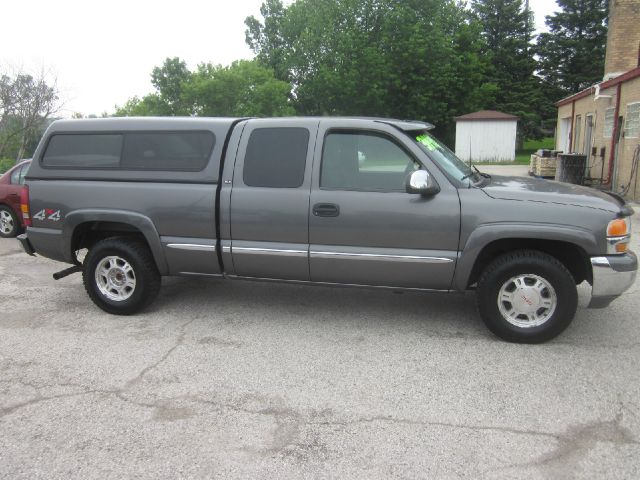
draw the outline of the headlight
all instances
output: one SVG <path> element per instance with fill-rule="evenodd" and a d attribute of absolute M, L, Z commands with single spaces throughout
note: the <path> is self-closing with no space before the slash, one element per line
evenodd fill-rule
<path fill-rule="evenodd" d="M 631 221 L 629 216 L 625 218 L 620 218 L 610 221 L 607 227 L 607 254 L 620 254 L 627 251 L 631 232 Z"/>

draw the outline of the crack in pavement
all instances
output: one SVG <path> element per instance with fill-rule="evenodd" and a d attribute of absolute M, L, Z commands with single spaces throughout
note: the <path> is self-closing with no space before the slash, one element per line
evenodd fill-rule
<path fill-rule="evenodd" d="M 0 419 L 16 411 L 29 406 L 52 400 L 64 398 L 68 398 L 90 394 L 115 395 L 123 400 L 133 402 L 125 396 L 125 391 L 129 389 L 141 381 L 148 372 L 156 368 L 169 358 L 169 357 L 185 340 L 187 327 L 195 321 L 198 317 L 195 317 L 190 320 L 179 327 L 179 334 L 173 346 L 166 351 L 157 361 L 141 370 L 138 375 L 125 383 L 123 387 L 116 389 L 107 390 L 103 389 L 89 389 L 86 387 L 78 384 L 68 383 L 39 386 L 18 380 L 12 383 L 36 389 L 36 396 L 29 400 L 5 407 L 0 407 Z M 84 392 L 78 392 L 45 396 L 41 395 L 41 388 L 52 388 L 55 387 L 74 387 L 86 389 Z M 140 404 L 140 406 L 155 408 L 157 405 L 149 404 Z M 12 382 L 4 380 L 3 383 Z"/>
<path fill-rule="evenodd" d="M 631 431 L 621 425 L 624 416 L 623 411 L 629 409 L 621 402 L 619 411 L 612 420 L 603 420 L 570 426 L 563 434 L 557 435 L 557 443 L 553 450 L 530 462 L 512 464 L 485 472 L 496 471 L 502 471 L 515 468 L 520 469 L 531 467 L 537 467 L 548 471 L 551 478 L 563 478 L 570 479 L 579 476 L 578 473 L 581 460 L 595 447 L 598 442 L 604 442 L 612 444 L 617 447 L 632 445 L 640 445 L 640 441 L 635 438 Z"/>
<path fill-rule="evenodd" d="M 186 336 L 186 328 L 190 325 L 198 318 L 196 316 L 179 327 L 179 334 L 173 346 L 165 352 L 159 360 L 144 368 L 137 376 L 126 382 L 124 386 L 121 390 L 125 390 L 130 388 L 140 382 L 148 372 L 156 368 L 168 359 L 171 354 L 179 347 L 183 344 Z"/>
<path fill-rule="evenodd" d="M 561 440 L 561 435 L 542 431 L 519 429 L 508 427 L 449 423 L 407 419 L 390 416 L 375 416 L 358 418 L 351 420 L 314 420 L 314 417 L 326 415 L 326 410 L 305 415 L 291 408 L 284 407 L 248 408 L 240 405 L 208 399 L 198 395 L 184 395 L 167 398 L 150 403 L 139 402 L 122 395 L 116 395 L 120 400 L 139 406 L 150 408 L 166 408 L 173 404 L 175 409 L 175 402 L 184 401 L 210 406 L 220 411 L 225 409 L 244 414 L 269 416 L 274 418 L 276 426 L 272 434 L 272 445 L 264 449 L 247 449 L 254 453 L 275 453 L 280 452 L 289 446 L 298 444 L 297 439 L 300 433 L 301 427 L 310 425 L 325 426 L 343 426 L 367 423 L 386 422 L 424 427 L 438 427 L 473 430 L 478 431 L 492 431 L 520 435 L 539 436 L 556 440 Z"/>
<path fill-rule="evenodd" d="M 133 399 L 131 389 L 140 383 L 149 372 L 157 368 L 171 356 L 185 341 L 188 327 L 198 319 L 195 317 L 181 325 L 176 340 L 156 361 L 145 367 L 134 377 L 118 388 L 108 389 L 96 389 L 74 383 L 39 385 L 18 380 L 12 383 L 35 389 L 36 394 L 34 398 L 0 409 L 0 419 L 21 409 L 45 402 L 88 395 L 112 396 L 124 402 L 146 409 L 155 409 L 154 420 L 181 420 L 197 415 L 182 406 L 181 402 L 191 402 L 215 408 L 219 411 L 229 410 L 248 415 L 259 415 L 271 417 L 275 423 L 269 444 L 263 448 L 243 447 L 244 451 L 265 455 L 283 453 L 301 456 L 310 450 L 321 450 L 325 447 L 318 441 L 303 443 L 300 438 L 304 426 L 344 426 L 378 422 L 416 426 L 426 428 L 435 427 L 504 433 L 540 437 L 555 440 L 556 447 L 533 462 L 510 465 L 499 469 L 522 468 L 534 466 L 556 470 L 568 462 L 575 463 L 599 441 L 609 442 L 615 445 L 640 445 L 632 433 L 621 425 L 624 408 L 635 415 L 631 409 L 620 402 L 620 411 L 613 420 L 595 422 L 584 425 L 571 426 L 563 434 L 503 426 L 467 424 L 424 420 L 380 415 L 340 420 L 327 410 L 302 412 L 286 406 L 282 400 L 257 396 L 249 396 L 234 403 L 219 401 L 198 395 L 183 395 L 147 401 Z M 57 387 L 82 388 L 81 392 L 60 393 L 46 396 L 41 394 L 42 389 Z M 263 406 L 250 408 L 245 403 L 258 399 Z M 328 419 L 317 418 L 330 415 Z M 12 380 L 1 380 L 5 384 Z"/>
<path fill-rule="evenodd" d="M 315 422 L 318 424 L 325 425 L 350 425 L 363 423 L 386 422 L 409 425 L 429 427 L 440 427 L 460 429 L 468 429 L 476 431 L 495 431 L 505 433 L 509 433 L 521 435 L 538 436 L 549 438 L 558 439 L 559 435 L 549 432 L 521 429 L 506 427 L 485 425 L 463 424 L 443 422 L 438 422 L 423 420 L 416 420 L 392 417 L 393 416 L 372 416 L 349 421 L 337 422 L 330 421 L 326 422 Z"/>
<path fill-rule="evenodd" d="M 35 398 L 9 406 L 9 407 L 0 408 L 0 418 L 7 416 L 22 408 L 48 401 L 53 400 L 64 398 L 69 398 L 87 395 L 101 392 L 98 390 L 87 390 L 89 391 L 81 392 L 71 393 L 46 396 L 36 396 Z"/>
<path fill-rule="evenodd" d="M 264 455 L 284 453 L 302 457 L 312 450 L 322 451 L 325 447 L 319 442 L 303 443 L 300 438 L 304 426 L 344 426 L 368 423 L 385 422 L 422 427 L 437 427 L 506 433 L 517 435 L 533 436 L 556 440 L 556 446 L 552 451 L 531 462 L 504 466 L 490 471 L 514 468 L 540 467 L 565 472 L 567 463 L 575 463 L 593 448 L 596 442 L 608 442 L 617 445 L 640 445 L 629 430 L 621 426 L 623 411 L 630 409 L 621 402 L 619 411 L 614 419 L 569 427 L 563 434 L 502 426 L 480 425 L 401 418 L 390 416 L 372 416 L 341 420 L 337 419 L 318 420 L 318 417 L 334 416 L 331 410 L 301 412 L 286 406 L 281 399 L 273 399 L 251 396 L 250 400 L 259 399 L 270 406 L 251 408 L 241 404 L 219 401 L 199 395 L 183 395 L 159 399 L 149 402 L 137 400 L 127 395 L 129 387 L 134 384 L 129 381 L 124 387 L 113 389 L 94 389 L 71 383 L 41 386 L 24 382 L 19 382 L 36 390 L 37 396 L 32 399 L 0 409 L 0 419 L 22 408 L 53 400 L 89 395 L 112 396 L 124 402 L 143 408 L 156 410 L 154 417 L 161 420 L 186 419 L 198 414 L 185 409 L 182 402 L 191 402 L 212 407 L 219 411 L 229 410 L 243 414 L 272 417 L 275 423 L 269 444 L 263 448 L 243 447 L 242 451 Z M 40 395 L 40 388 L 62 386 L 86 389 L 84 391 L 44 396 Z M 134 380 L 140 378 L 154 366 L 158 365 L 184 341 L 185 331 L 176 342 L 157 362 L 143 370 Z"/>

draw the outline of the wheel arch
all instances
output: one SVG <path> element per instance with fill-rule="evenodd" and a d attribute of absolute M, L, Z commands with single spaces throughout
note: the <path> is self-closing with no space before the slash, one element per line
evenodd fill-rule
<path fill-rule="evenodd" d="M 152 221 L 148 217 L 134 212 L 105 210 L 77 210 L 65 216 L 63 232 L 64 244 L 68 246 L 67 254 L 69 263 L 75 263 L 75 251 L 84 248 L 89 248 L 99 241 L 103 239 L 115 236 L 132 236 L 145 242 L 151 252 L 159 272 L 163 275 L 168 274 L 168 268 L 158 233 Z"/>
<path fill-rule="evenodd" d="M 15 214 L 19 221 L 20 220 L 20 216 L 18 215 L 19 211 L 18 213 L 15 208 L 10 204 L 9 203 L 0 201 L 0 207 L 4 207 L 8 209 Z"/>
<path fill-rule="evenodd" d="M 597 242 L 593 233 L 589 231 L 570 227 L 563 227 L 537 226 L 524 224 L 513 228 L 507 228 L 503 225 L 496 225 L 477 229 L 469 238 L 460 256 L 454 279 L 454 289 L 464 291 L 477 282 L 482 271 L 493 259 L 502 254 L 517 250 L 537 250 L 551 255 L 563 264 L 571 273 L 577 284 L 585 280 L 592 283 L 592 272 L 590 264 L 590 253 L 597 250 Z"/>

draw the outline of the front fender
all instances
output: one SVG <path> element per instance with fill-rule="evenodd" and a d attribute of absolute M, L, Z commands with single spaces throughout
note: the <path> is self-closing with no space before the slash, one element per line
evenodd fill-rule
<path fill-rule="evenodd" d="M 124 210 L 94 209 L 83 209 L 74 211 L 65 215 L 62 233 L 64 245 L 69 245 L 68 251 L 64 254 L 69 256 L 65 260 L 69 263 L 73 263 L 73 253 L 70 248 L 75 229 L 80 225 L 87 222 L 116 222 L 129 225 L 140 231 L 146 239 L 158 269 L 161 275 L 168 275 L 168 267 L 160 239 L 160 237 L 151 219 L 138 213 Z"/>
<path fill-rule="evenodd" d="M 543 240 L 560 241 L 576 245 L 584 249 L 588 253 L 598 252 L 598 240 L 592 231 L 578 227 L 553 224 L 533 223 L 500 222 L 480 225 L 470 234 L 461 252 L 457 264 L 453 282 L 453 289 L 460 291 L 466 290 L 469 279 L 477 258 L 484 248 L 491 243 L 500 240 L 512 239 Z"/>

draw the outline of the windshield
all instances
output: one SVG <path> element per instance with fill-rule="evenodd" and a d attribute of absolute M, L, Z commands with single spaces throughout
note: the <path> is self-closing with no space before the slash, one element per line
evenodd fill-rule
<path fill-rule="evenodd" d="M 479 176 L 466 164 L 458 158 L 451 150 L 428 133 L 424 132 L 413 137 L 422 150 L 426 152 L 433 161 L 434 161 L 452 177 L 457 180 L 463 181 L 471 177 L 473 179 Z"/>

